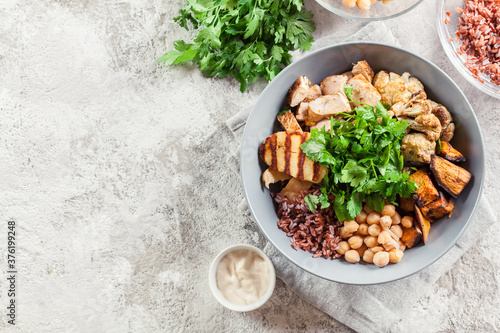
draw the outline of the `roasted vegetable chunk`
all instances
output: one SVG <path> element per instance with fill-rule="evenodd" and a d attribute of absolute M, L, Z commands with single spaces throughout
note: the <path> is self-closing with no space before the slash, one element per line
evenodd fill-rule
<path fill-rule="evenodd" d="M 426 244 L 431 226 L 430 221 L 425 218 L 420 209 L 420 208 L 415 205 L 415 214 L 416 218 L 415 220 L 422 233 L 422 241 L 425 245 Z"/>
<path fill-rule="evenodd" d="M 265 186 L 265 187 L 269 189 L 271 184 L 273 184 L 283 180 L 287 180 L 293 177 L 291 177 L 291 176 L 281 172 L 268 168 L 263 172 L 262 176 L 262 180 Z"/>
<path fill-rule="evenodd" d="M 406 212 L 410 212 L 414 210 L 414 204 L 417 202 L 412 198 L 405 198 L 401 197 L 399 200 L 399 206 L 402 211 Z"/>
<path fill-rule="evenodd" d="M 412 195 L 416 201 L 418 206 L 422 207 L 438 199 L 439 199 L 439 192 L 433 183 L 429 174 L 423 169 L 421 169 L 411 175 L 410 176 L 410 181 L 414 181 L 419 188 L 417 189 L 417 193 Z"/>
<path fill-rule="evenodd" d="M 408 228 L 402 227 L 403 231 L 403 235 L 400 239 L 407 248 L 411 248 L 418 244 L 421 239 L 422 235 L 422 231 L 418 228 L 414 226 L 410 227 L 412 228 Z"/>
<path fill-rule="evenodd" d="M 451 218 L 451 214 L 454 207 L 453 201 L 446 198 L 442 192 L 440 192 L 440 198 L 436 200 L 425 206 L 421 207 L 422 214 L 429 220 L 432 222 L 436 221 L 438 219 L 447 215 Z"/>
<path fill-rule="evenodd" d="M 288 111 L 284 113 L 277 116 L 278 121 L 279 121 L 287 132 L 302 132 L 302 129 L 299 124 L 297 120 L 293 114 L 289 109 Z"/>
<path fill-rule="evenodd" d="M 277 132 L 268 137 L 259 149 L 259 155 L 262 160 L 268 164 L 271 169 L 288 174 L 298 179 L 317 183 L 321 181 L 326 174 L 328 169 L 309 159 L 301 150 L 300 145 L 310 137 L 310 133 L 306 132 Z"/>
<path fill-rule="evenodd" d="M 431 155 L 431 160 L 430 167 L 433 174 L 439 186 L 440 186 L 455 198 L 462 192 L 465 187 L 469 182 L 471 178 L 471 174 L 466 170 L 452 163 L 441 157 L 435 155 Z"/>
<path fill-rule="evenodd" d="M 448 142 L 442 141 L 441 144 L 441 149 L 439 155 L 444 158 L 450 161 L 455 162 L 460 162 L 465 161 L 465 157 Z"/>

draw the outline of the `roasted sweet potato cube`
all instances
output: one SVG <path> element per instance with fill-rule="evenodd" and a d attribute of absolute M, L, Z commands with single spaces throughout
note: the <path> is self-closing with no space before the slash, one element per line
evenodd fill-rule
<path fill-rule="evenodd" d="M 449 142 L 443 141 L 441 143 L 441 147 L 439 155 L 444 158 L 450 161 L 455 162 L 460 162 L 465 161 L 465 157 L 459 151 L 452 147 L 452 146 Z"/>
<path fill-rule="evenodd" d="M 457 198 L 462 191 L 469 182 L 472 175 L 466 170 L 452 163 L 441 157 L 435 155 L 431 155 L 431 159 L 430 168 L 438 184 L 442 188 L 454 197 Z"/>
<path fill-rule="evenodd" d="M 430 176 L 424 169 L 421 169 L 411 175 L 410 176 L 410 181 L 415 181 L 418 187 L 417 193 L 411 196 L 416 200 L 418 206 L 421 207 L 426 205 L 430 203 L 439 198 L 439 192 L 434 185 Z"/>
<path fill-rule="evenodd" d="M 405 198 L 401 197 L 399 201 L 399 207 L 402 211 L 406 212 L 410 212 L 414 210 L 414 205 L 416 201 L 412 198 Z"/>
<path fill-rule="evenodd" d="M 416 204 L 415 207 L 415 220 L 418 227 L 421 230 L 422 234 L 422 240 L 424 244 L 426 244 L 431 226 L 430 221 L 425 218 L 420 209 Z"/>
<path fill-rule="evenodd" d="M 451 217 L 452 211 L 454 209 L 454 205 L 453 201 L 446 198 L 442 192 L 440 192 L 440 198 L 436 200 L 425 206 L 421 207 L 421 211 L 424 216 L 431 222 L 433 222 L 442 217 L 446 216 Z"/>
<path fill-rule="evenodd" d="M 402 227 L 403 231 L 403 235 L 400 239 L 407 248 L 411 248 L 418 244 L 421 239 L 422 233 L 422 231 L 418 228 L 414 226 L 410 228 L 408 228 Z"/>
<path fill-rule="evenodd" d="M 288 111 L 284 113 L 277 116 L 278 121 L 279 121 L 287 132 L 303 132 L 303 131 L 297 120 L 293 114 L 289 109 Z"/>

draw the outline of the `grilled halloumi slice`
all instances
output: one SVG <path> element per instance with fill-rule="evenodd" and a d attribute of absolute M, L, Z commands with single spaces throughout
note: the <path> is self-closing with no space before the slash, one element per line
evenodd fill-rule
<path fill-rule="evenodd" d="M 300 145 L 310 137 L 310 133 L 306 132 L 277 132 L 268 137 L 259 149 L 259 157 L 268 164 L 271 169 L 288 174 L 298 179 L 319 183 L 327 173 L 328 168 L 321 166 L 318 162 L 314 162 L 306 157 L 305 153 L 300 149 Z"/>

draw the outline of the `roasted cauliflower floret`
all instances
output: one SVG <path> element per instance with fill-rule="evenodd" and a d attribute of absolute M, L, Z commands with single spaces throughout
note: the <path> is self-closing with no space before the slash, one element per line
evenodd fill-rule
<path fill-rule="evenodd" d="M 423 85 L 418 79 L 414 77 L 410 77 L 410 73 L 406 72 L 401 75 L 401 77 L 405 83 L 406 88 L 411 94 L 417 93 L 422 90 L 424 90 L 424 86 Z"/>
<path fill-rule="evenodd" d="M 443 141 L 449 141 L 453 138 L 455 127 L 451 113 L 444 106 L 433 101 L 430 101 L 432 106 L 432 113 L 438 118 L 440 122 L 442 127 L 442 131 L 440 139 Z"/>
<path fill-rule="evenodd" d="M 411 117 L 415 118 L 421 115 L 427 114 L 431 114 L 432 110 L 432 106 L 430 101 L 428 100 L 424 90 L 421 90 L 416 93 L 412 94 L 411 99 L 407 102 L 398 102 L 391 107 L 391 109 L 394 113 L 396 117 Z"/>
<path fill-rule="evenodd" d="M 404 117 L 399 118 L 407 121 L 409 125 L 409 128 L 419 132 L 425 133 L 428 139 L 432 141 L 437 141 L 440 137 L 442 129 L 441 125 L 437 117 L 432 114 L 426 114 L 418 116 L 415 119 Z"/>
<path fill-rule="evenodd" d="M 431 155 L 435 153 L 436 146 L 436 142 L 428 140 L 425 134 L 421 133 L 410 133 L 403 137 L 402 141 L 401 150 L 404 160 L 406 163 L 417 166 L 424 164 L 429 164 L 431 160 Z"/>
<path fill-rule="evenodd" d="M 373 84 L 380 94 L 381 96 L 381 102 L 385 104 L 389 104 L 391 106 L 400 101 L 404 102 L 408 101 L 411 97 L 411 93 L 407 89 L 404 81 L 398 74 L 386 71 L 379 71 L 375 76 L 373 80 Z"/>

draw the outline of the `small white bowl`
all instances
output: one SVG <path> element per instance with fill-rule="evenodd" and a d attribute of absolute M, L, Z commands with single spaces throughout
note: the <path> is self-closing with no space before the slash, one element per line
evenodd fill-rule
<path fill-rule="evenodd" d="M 233 311 L 244 312 L 252 311 L 260 307 L 268 301 L 274 291 L 276 278 L 274 265 L 267 255 L 259 249 L 251 245 L 245 244 L 238 244 L 229 247 L 221 251 L 214 259 L 211 264 L 209 271 L 209 287 L 217 301 L 225 307 Z M 232 303 L 225 298 L 217 286 L 216 273 L 217 275 L 217 268 L 220 262 L 225 255 L 236 250 L 250 250 L 255 252 L 264 259 L 268 266 L 269 267 L 270 281 L 268 289 L 264 295 L 256 302 L 248 305 L 240 305 Z"/>

